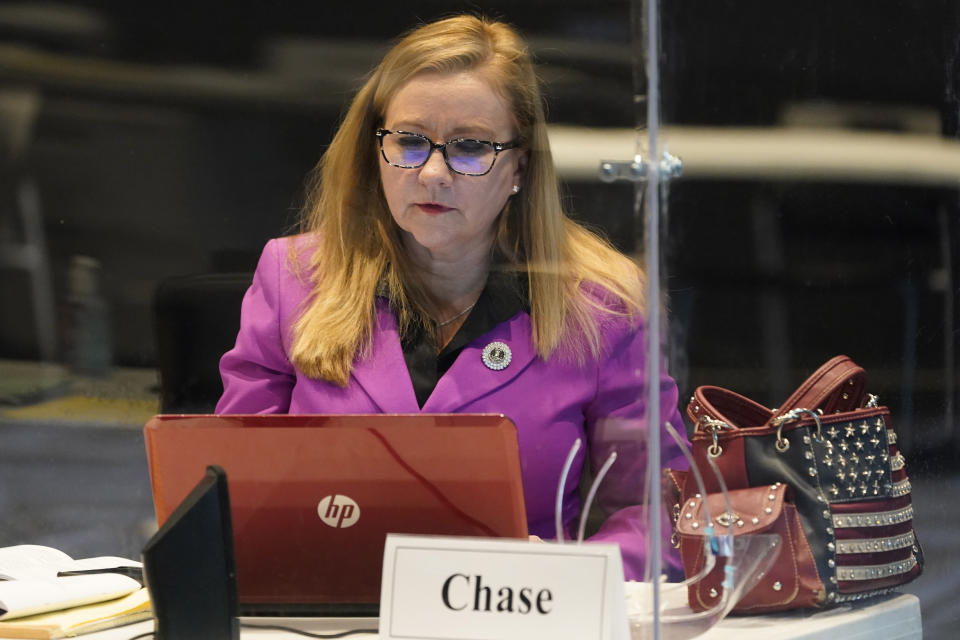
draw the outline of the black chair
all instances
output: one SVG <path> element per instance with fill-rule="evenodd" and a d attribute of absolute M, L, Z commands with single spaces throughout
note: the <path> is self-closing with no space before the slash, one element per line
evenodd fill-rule
<path fill-rule="evenodd" d="M 154 298 L 154 312 L 161 394 L 161 413 L 211 413 L 223 391 L 218 366 L 220 357 L 234 345 L 239 327 L 242 297 L 252 281 L 252 273 L 212 273 L 168 278 L 158 285 Z"/>

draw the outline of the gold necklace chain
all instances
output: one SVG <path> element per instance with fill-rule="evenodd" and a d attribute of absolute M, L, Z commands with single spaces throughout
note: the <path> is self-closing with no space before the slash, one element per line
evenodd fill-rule
<path fill-rule="evenodd" d="M 438 328 L 444 327 L 450 324 L 454 321 L 463 316 L 473 309 L 477 302 L 475 302 L 466 308 L 456 314 L 450 318 L 442 322 L 438 321 L 437 324 Z"/>

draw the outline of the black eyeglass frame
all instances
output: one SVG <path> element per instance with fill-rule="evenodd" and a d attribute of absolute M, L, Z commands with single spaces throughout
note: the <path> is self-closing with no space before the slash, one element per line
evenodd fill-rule
<path fill-rule="evenodd" d="M 375 134 L 378 140 L 381 156 L 389 165 L 400 168 L 413 169 L 423 167 L 430 159 L 434 150 L 440 150 L 445 163 L 450 170 L 460 175 L 475 177 L 486 175 L 492 170 L 498 156 L 503 151 L 519 147 L 522 139 L 516 138 L 507 142 L 499 142 L 468 138 L 457 138 L 441 143 L 436 143 L 426 135 L 399 130 L 390 130 L 383 128 L 378 128 Z M 460 142 L 472 142 L 490 145 L 494 151 L 494 156 L 489 168 L 484 173 L 468 173 L 457 170 L 451 165 L 446 149 L 447 145 Z M 390 161 L 386 156 L 383 146 L 383 139 L 386 134 L 398 134 L 414 136 L 426 140 L 431 147 L 423 162 L 413 165 L 398 164 Z"/>

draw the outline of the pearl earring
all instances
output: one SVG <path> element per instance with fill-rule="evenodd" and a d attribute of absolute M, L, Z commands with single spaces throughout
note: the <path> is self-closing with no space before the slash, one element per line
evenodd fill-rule
<path fill-rule="evenodd" d="M 514 185 L 512 189 L 513 193 L 515 194 L 519 193 L 520 189 L 520 186 L 518 185 Z"/>

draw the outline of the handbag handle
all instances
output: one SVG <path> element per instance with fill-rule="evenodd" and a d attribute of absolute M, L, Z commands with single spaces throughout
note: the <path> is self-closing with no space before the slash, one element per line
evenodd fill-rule
<path fill-rule="evenodd" d="M 688 404 L 686 412 L 688 417 L 695 426 L 695 431 L 701 430 L 701 426 L 713 424 L 709 421 L 717 421 L 736 428 L 765 425 L 773 418 L 773 411 L 742 395 L 725 388 L 715 386 L 705 385 L 696 388 Z"/>
<path fill-rule="evenodd" d="M 848 356 L 838 355 L 826 362 L 807 378 L 798 388 L 779 408 L 774 410 L 771 421 L 795 409 L 821 410 L 825 414 L 851 411 L 861 406 L 867 382 L 865 370 L 853 362 Z"/>
<path fill-rule="evenodd" d="M 705 385 L 696 389 L 687 407 L 687 414 L 698 432 L 706 419 L 719 421 L 733 428 L 771 426 L 776 419 L 795 409 L 819 410 L 825 413 L 849 411 L 860 407 L 867 383 L 865 370 L 845 355 L 838 355 L 825 363 L 806 379 L 798 388 L 779 408 L 769 409 L 742 395 L 721 387 Z"/>

